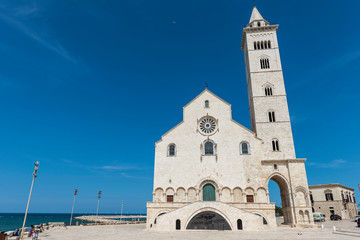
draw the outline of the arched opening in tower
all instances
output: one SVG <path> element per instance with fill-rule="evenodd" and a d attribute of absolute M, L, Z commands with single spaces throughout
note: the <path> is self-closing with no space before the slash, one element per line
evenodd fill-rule
<path fill-rule="evenodd" d="M 290 201 L 289 188 L 287 183 L 281 176 L 275 175 L 269 180 L 268 187 L 269 194 L 270 200 L 271 203 L 275 203 L 275 210 L 274 214 L 276 215 L 277 223 L 284 224 L 290 224 L 292 223 L 291 210 L 291 205 Z"/>

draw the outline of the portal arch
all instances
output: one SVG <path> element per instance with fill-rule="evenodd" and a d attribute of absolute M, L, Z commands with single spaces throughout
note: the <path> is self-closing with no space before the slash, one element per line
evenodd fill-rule
<path fill-rule="evenodd" d="M 285 177 L 281 174 L 279 173 L 275 173 L 271 175 L 270 175 L 267 181 L 267 187 L 269 184 L 270 180 L 274 181 L 278 186 L 280 190 L 280 194 L 282 206 L 282 210 L 284 218 L 284 224 L 292 224 L 293 222 L 292 212 L 291 207 L 291 202 L 290 187 L 289 183 Z"/>
<path fill-rule="evenodd" d="M 232 229 L 228 220 L 221 214 L 218 211 L 210 210 L 211 209 L 199 212 L 192 216 L 188 222 L 186 229 L 189 230 L 189 229 L 204 230 L 232 230 Z"/>

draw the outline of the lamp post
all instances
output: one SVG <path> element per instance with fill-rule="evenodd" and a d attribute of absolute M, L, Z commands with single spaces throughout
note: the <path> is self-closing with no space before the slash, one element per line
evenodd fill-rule
<path fill-rule="evenodd" d="M 70 220 L 70 227 L 72 223 L 73 213 L 75 202 L 75 198 L 77 194 L 78 190 L 79 189 L 75 189 L 74 194 L 73 202 L 71 215 Z"/>
<path fill-rule="evenodd" d="M 122 223 L 122 214 L 124 201 L 123 199 L 121 202 L 121 212 L 120 223 Z"/>
<path fill-rule="evenodd" d="M 22 227 L 20 239 L 24 238 L 23 237 L 24 230 L 26 222 L 27 215 L 30 201 L 32 193 L 33 186 L 35 178 L 37 177 L 37 172 L 39 163 L 38 161 L 33 164 L 35 165 L 34 169 L 32 181 L 31 187 L 28 200 L 25 214 L 24 219 L 23 225 Z"/>
<path fill-rule="evenodd" d="M 99 190 L 98 194 L 98 198 L 97 211 L 96 215 L 98 219 L 99 202 L 101 197 L 101 195 L 102 191 Z"/>

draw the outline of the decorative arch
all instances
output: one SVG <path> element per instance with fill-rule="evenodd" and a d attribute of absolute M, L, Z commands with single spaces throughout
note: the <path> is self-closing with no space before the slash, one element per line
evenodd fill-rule
<path fill-rule="evenodd" d="M 195 188 L 194 187 L 190 187 L 189 189 L 188 187 L 187 196 L 187 201 L 189 202 L 193 202 L 197 201 L 197 192 Z"/>
<path fill-rule="evenodd" d="M 311 220 L 309 211 L 307 210 L 305 210 L 305 216 L 306 220 L 305 218 L 306 223 L 309 223 L 310 225 Z"/>
<path fill-rule="evenodd" d="M 307 203 L 307 191 L 304 187 L 300 186 L 297 186 L 295 189 L 295 205 L 298 206 L 305 206 L 309 205 Z"/>
<path fill-rule="evenodd" d="M 221 201 L 226 202 L 232 202 L 231 195 L 231 189 L 227 187 L 223 187 L 221 191 Z"/>
<path fill-rule="evenodd" d="M 237 203 L 243 202 L 243 198 L 242 189 L 239 187 L 235 187 L 233 190 L 234 202 Z"/>
<path fill-rule="evenodd" d="M 163 202 L 163 200 L 164 192 L 162 188 L 158 187 L 159 188 L 156 188 L 153 194 L 154 196 L 154 202 Z"/>
<path fill-rule="evenodd" d="M 259 187 L 256 192 L 256 202 L 259 203 L 266 203 L 268 202 L 267 191 L 264 187 Z"/>
<path fill-rule="evenodd" d="M 248 186 L 245 190 L 246 197 L 246 201 L 247 203 L 251 203 L 255 202 L 254 195 L 255 192 L 253 188 L 249 187 Z"/>
<path fill-rule="evenodd" d="M 303 223 L 305 222 L 304 213 L 301 209 L 299 212 L 300 220 L 300 222 Z"/>
<path fill-rule="evenodd" d="M 176 191 L 176 202 L 186 202 L 186 191 L 183 187 L 179 187 Z"/>
<path fill-rule="evenodd" d="M 173 202 L 174 200 L 174 194 L 175 192 L 173 188 L 170 187 L 166 189 L 166 202 Z"/>

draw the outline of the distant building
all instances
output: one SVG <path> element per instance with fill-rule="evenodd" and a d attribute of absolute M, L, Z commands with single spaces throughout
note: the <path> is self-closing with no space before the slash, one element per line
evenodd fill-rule
<path fill-rule="evenodd" d="M 342 219 L 353 219 L 357 215 L 358 211 L 355 197 L 354 193 L 354 189 L 337 183 L 332 184 L 309 185 L 311 203 L 313 212 L 320 212 L 324 214 L 329 219 L 331 215 L 336 214 L 342 217 Z"/>
<path fill-rule="evenodd" d="M 231 105 L 206 89 L 183 108 L 183 121 L 165 134 L 155 145 L 155 155 L 153 201 L 147 203 L 147 229 L 168 231 L 189 229 L 246 230 L 276 229 L 275 204 L 270 202 L 268 184 L 271 179 L 279 185 L 285 224 L 296 226 L 314 226 L 304 160 L 296 157 L 277 38 L 278 25 L 273 25 L 266 21 L 254 6 L 250 21 L 243 30 L 242 47 L 244 51 L 252 130 L 246 128 L 232 119 Z"/>

